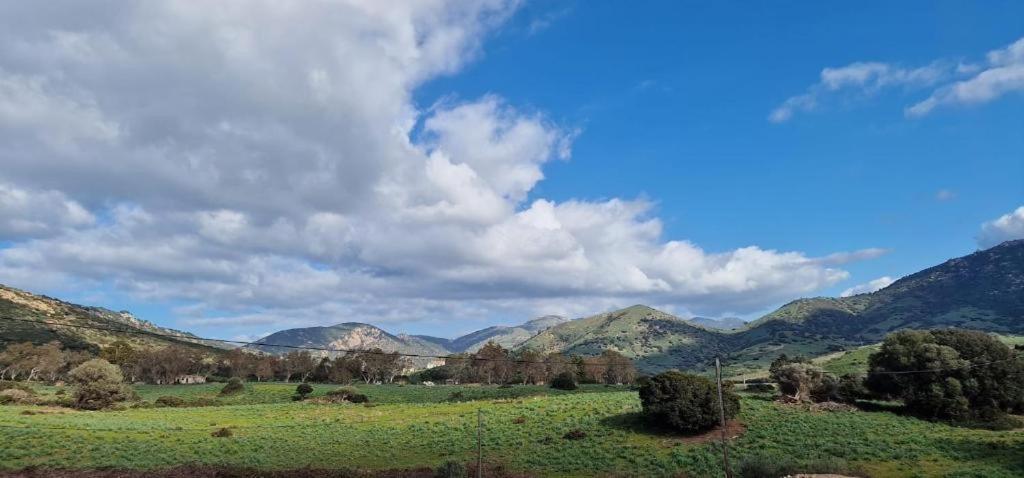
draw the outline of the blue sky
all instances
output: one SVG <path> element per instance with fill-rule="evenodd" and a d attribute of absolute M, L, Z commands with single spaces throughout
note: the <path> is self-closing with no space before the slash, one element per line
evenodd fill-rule
<path fill-rule="evenodd" d="M 395 5 L 356 1 L 297 8 L 227 2 L 211 13 L 156 2 L 113 17 L 70 4 L 65 12 L 7 5 L 0 57 L 0 170 L 0 283 L 134 313 L 159 323 L 217 337 L 253 337 L 287 327 L 365 320 L 390 330 L 448 336 L 546 313 L 581 316 L 642 301 L 678 314 L 757 316 L 795 297 L 862 291 L 1003 239 L 1024 237 L 1024 8 L 1019 2 L 710 2 L 505 1 Z"/>
<path fill-rule="evenodd" d="M 1015 41 L 1024 34 L 1024 6 L 1017 2 L 861 2 L 854 4 L 814 2 L 634 2 L 626 9 L 621 3 L 564 1 L 528 6 L 507 30 L 490 39 L 484 58 L 456 76 L 440 79 L 422 88 L 416 98 L 424 105 L 452 90 L 468 97 L 498 91 L 513 102 L 531 105 L 582 129 L 569 162 L 551 164 L 536 194 L 559 199 L 646 196 L 656 201 L 668 236 L 685 237 L 709 248 L 726 249 L 754 244 L 782 250 L 803 250 L 816 254 L 867 247 L 891 248 L 887 256 L 850 266 L 854 281 L 904 275 L 975 250 L 979 224 L 1005 213 L 1024 202 L 1024 96 L 1018 94 L 983 106 L 954 108 L 919 119 L 904 118 L 903 108 L 928 96 L 928 90 L 888 91 L 869 99 L 851 98 L 780 125 L 765 119 L 785 99 L 806 89 L 824 68 L 871 60 L 917 67 L 936 60 L 977 61 L 988 51 Z M 531 34 L 530 24 L 551 17 L 549 26 Z M 822 290 L 824 295 L 838 295 L 848 283 Z M 952 198 L 940 199 L 940 191 L 950 191 Z"/>

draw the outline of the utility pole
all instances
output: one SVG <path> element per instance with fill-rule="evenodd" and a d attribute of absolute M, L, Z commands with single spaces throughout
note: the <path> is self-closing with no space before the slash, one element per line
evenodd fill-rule
<path fill-rule="evenodd" d="M 723 462 L 725 474 L 727 478 L 733 478 L 729 461 L 725 412 L 722 385 L 722 379 L 720 361 L 717 356 L 715 359 L 717 386 L 720 412 L 721 430 L 721 439 L 723 451 Z"/>
<path fill-rule="evenodd" d="M 482 463 L 482 409 L 478 408 L 478 417 L 477 450 L 477 478 L 482 478 L 483 476 L 482 472 L 483 468 Z"/>

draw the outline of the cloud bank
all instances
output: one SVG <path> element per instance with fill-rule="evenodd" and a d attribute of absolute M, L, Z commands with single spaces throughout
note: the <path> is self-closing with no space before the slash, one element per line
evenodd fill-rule
<path fill-rule="evenodd" d="M 878 249 L 818 257 L 751 246 L 729 251 L 708 251 L 683 239 L 667 239 L 649 201 L 633 199 L 554 201 L 530 196 L 549 162 L 569 159 L 576 130 L 510 104 L 496 94 L 472 99 L 444 100 L 425 108 L 412 101 L 415 88 L 434 77 L 454 74 L 481 55 L 486 36 L 514 13 L 517 2 L 507 0 L 391 2 L 349 0 L 330 2 L 55 2 L 43 10 L 23 1 L 0 5 L 0 216 L 0 232 L 9 243 L 0 252 L 0 281 L 28 289 L 87 284 L 113 288 L 139 298 L 184 304 L 173 311 L 181 324 L 251 327 L 238 333 L 287 326 L 361 320 L 377 322 L 444 321 L 507 314 L 586 314 L 614 304 L 644 301 L 706 314 L 751 312 L 846 280 L 842 263 L 876 256 Z M 861 81 L 830 76 L 836 84 Z"/>

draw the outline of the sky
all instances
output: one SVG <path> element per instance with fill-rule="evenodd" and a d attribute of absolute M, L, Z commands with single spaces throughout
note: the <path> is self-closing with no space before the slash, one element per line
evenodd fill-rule
<path fill-rule="evenodd" d="M 1024 6 L 1019 2 L 767 2 L 457 1 L 182 2 L 159 0 L 139 3 L 63 1 L 0 4 L 0 283 L 81 303 L 131 311 L 141 318 L 204 336 L 248 340 L 285 328 L 359 321 L 402 332 L 451 337 L 490 325 L 515 324 L 545 313 L 580 317 L 642 302 L 682 316 L 755 318 L 795 298 L 872 292 L 909 273 L 1024 235 Z"/>

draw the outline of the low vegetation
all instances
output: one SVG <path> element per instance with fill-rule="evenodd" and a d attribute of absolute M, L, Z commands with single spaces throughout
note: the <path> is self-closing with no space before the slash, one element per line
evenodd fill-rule
<path fill-rule="evenodd" d="M 645 417 L 653 424 L 664 425 L 686 433 L 694 433 L 707 430 L 720 424 L 721 414 L 716 384 L 705 377 L 677 372 L 665 372 L 648 379 L 642 380 L 639 389 L 639 396 Z M 724 418 L 731 419 L 738 414 L 740 407 L 739 397 L 729 389 L 723 391 Z"/>

